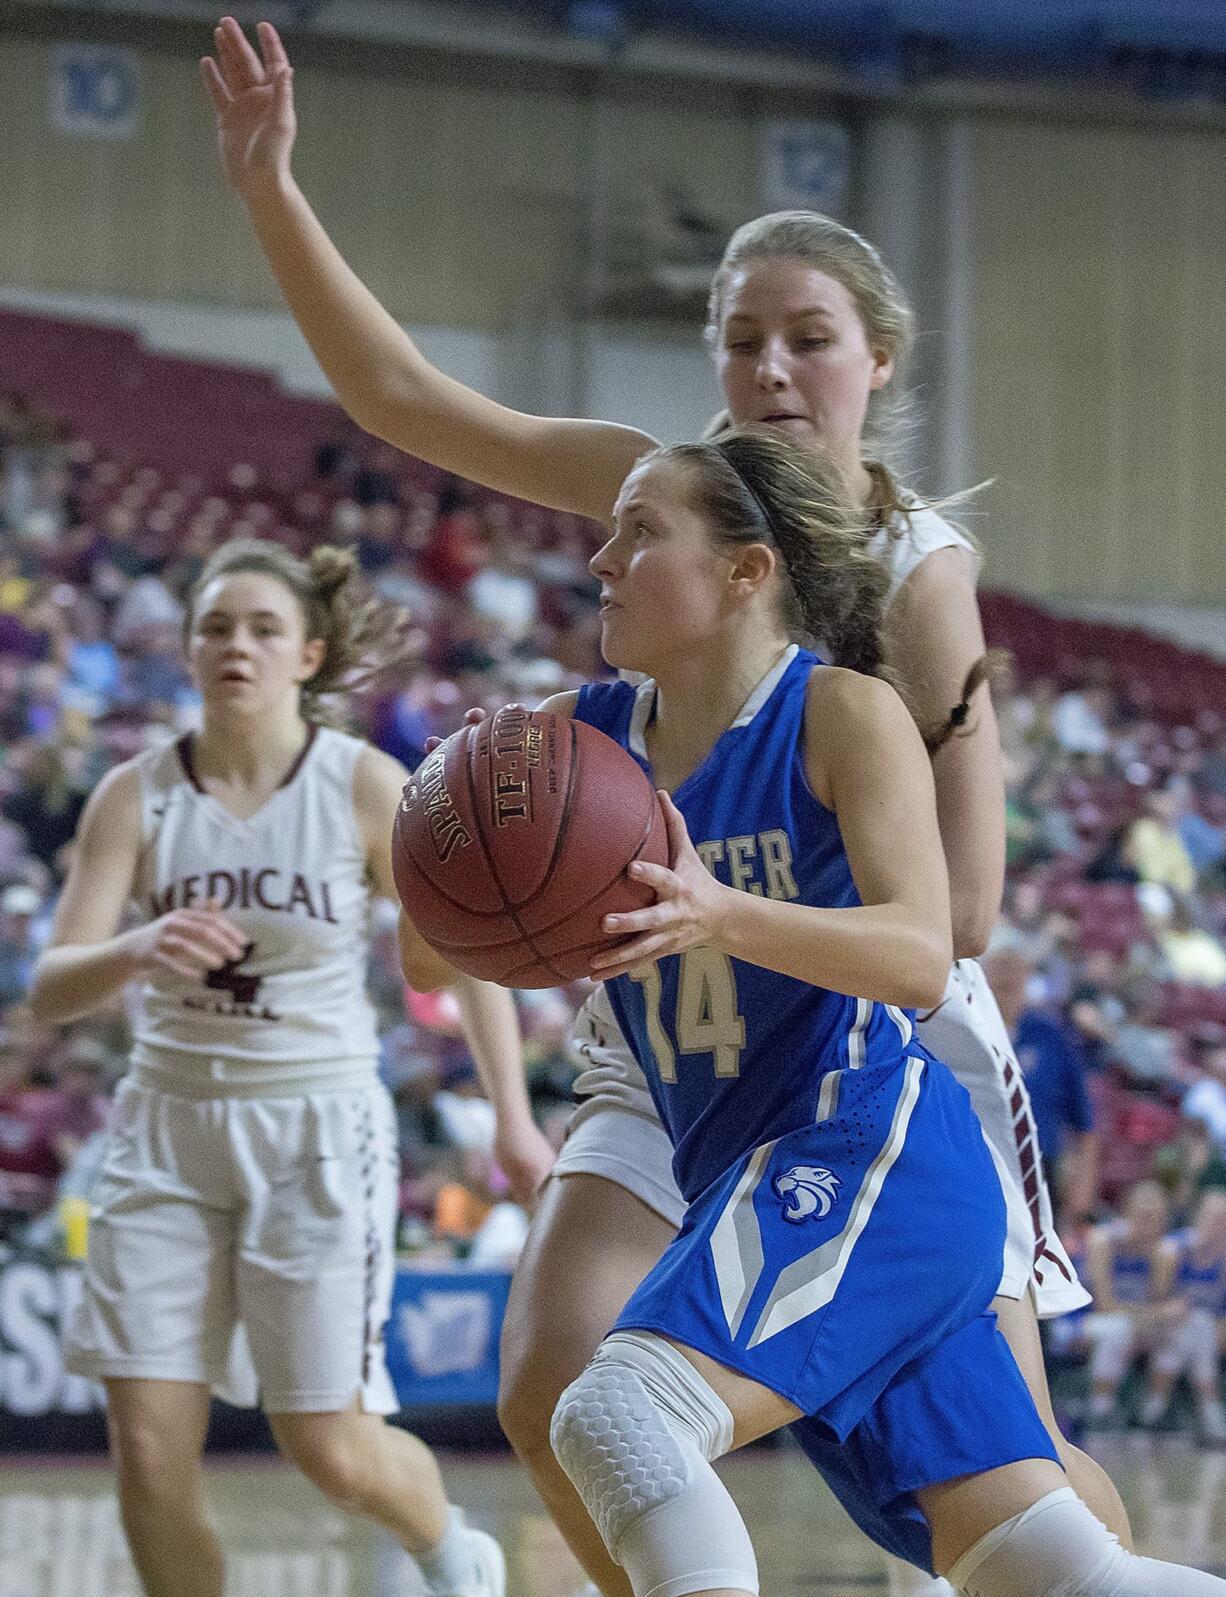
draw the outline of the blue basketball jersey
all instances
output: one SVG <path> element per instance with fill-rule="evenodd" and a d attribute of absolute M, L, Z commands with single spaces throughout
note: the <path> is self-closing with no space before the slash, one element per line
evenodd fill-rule
<path fill-rule="evenodd" d="M 708 1186 L 746 1150 L 834 1113 L 843 1072 L 857 1072 L 857 1092 L 880 1098 L 883 1109 L 898 1094 L 913 1029 L 910 1011 L 832 992 L 701 946 L 606 984 L 619 1025 L 646 1076 L 675 1149 L 674 1168 L 681 1192 L 688 1200 Z M 672 793 L 698 852 L 718 880 L 742 891 L 819 907 L 855 907 L 860 903 L 835 816 L 811 794 L 804 765 L 803 723 L 807 686 L 817 658 L 793 645 L 762 682 L 698 768 Z M 655 685 L 616 683 L 582 688 L 574 715 L 615 739 L 651 775 L 644 735 L 654 709 Z"/>
<path fill-rule="evenodd" d="M 1226 1259 L 1221 1254 L 1202 1251 L 1196 1247 L 1196 1234 L 1192 1227 L 1175 1233 L 1171 1238 L 1178 1250 L 1178 1263 L 1175 1282 L 1175 1292 L 1193 1307 L 1207 1310 L 1216 1317 L 1226 1311 Z"/>
<path fill-rule="evenodd" d="M 663 959 L 605 984 L 620 1026 L 645 1074 L 675 1149 L 674 1172 L 689 1205 L 680 1231 L 623 1309 L 616 1328 L 654 1332 L 697 1350 L 784 1396 L 807 1417 L 794 1427 L 801 1445 L 859 1524 L 884 1547 L 931 1569 L 931 1538 L 915 1494 L 927 1485 L 1025 1458 L 1056 1456 L 1021 1376 L 987 1309 L 1000 1283 L 1005 1232 L 1004 1199 L 986 1142 L 965 1090 L 913 1037 L 912 1013 L 822 989 L 706 947 Z M 860 905 L 835 816 L 810 792 L 804 764 L 804 709 L 815 656 L 792 648 L 760 684 L 704 761 L 672 794 L 701 857 L 720 881 L 739 890 L 820 908 Z M 644 738 L 654 706 L 654 686 L 617 684 L 582 689 L 575 715 L 610 735 L 651 773 Z"/>
<path fill-rule="evenodd" d="M 1112 1273 L 1113 1291 L 1118 1302 L 1135 1304 L 1146 1303 L 1151 1298 L 1153 1269 L 1153 1252 L 1137 1248 L 1126 1241 L 1127 1224 L 1123 1220 L 1108 1223 L 1112 1242 Z"/>

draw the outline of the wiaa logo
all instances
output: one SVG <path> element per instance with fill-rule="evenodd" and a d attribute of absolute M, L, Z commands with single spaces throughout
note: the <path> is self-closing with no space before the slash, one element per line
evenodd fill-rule
<path fill-rule="evenodd" d="M 787 1202 L 783 1217 L 795 1223 L 810 1217 L 821 1219 L 829 1214 L 836 1200 L 840 1179 L 832 1172 L 822 1167 L 797 1165 L 776 1177 L 773 1186 L 776 1195 Z"/>

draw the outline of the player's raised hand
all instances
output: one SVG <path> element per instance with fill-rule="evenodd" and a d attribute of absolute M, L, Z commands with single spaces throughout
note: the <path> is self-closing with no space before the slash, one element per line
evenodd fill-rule
<path fill-rule="evenodd" d="M 707 943 L 719 944 L 722 914 L 731 890 L 718 882 L 704 866 L 690 838 L 684 818 L 664 790 L 657 792 L 668 831 L 670 866 L 666 868 L 638 859 L 628 867 L 628 875 L 656 891 L 656 903 L 642 910 L 605 916 L 602 927 L 611 937 L 630 939 L 593 958 L 590 968 L 593 979 L 606 980 L 627 973 L 644 964 Z"/>
<path fill-rule="evenodd" d="M 268 21 L 257 24 L 258 55 L 234 17 L 223 17 L 214 31 L 216 56 L 205 56 L 200 60 L 201 77 L 215 111 L 218 149 L 228 181 L 244 197 L 288 175 L 296 128 L 292 86 L 293 71 L 276 29 Z"/>

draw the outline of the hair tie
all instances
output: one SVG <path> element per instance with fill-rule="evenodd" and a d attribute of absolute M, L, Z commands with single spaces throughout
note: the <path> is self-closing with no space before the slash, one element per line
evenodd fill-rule
<path fill-rule="evenodd" d="M 963 726 L 968 718 L 970 708 L 968 700 L 963 699 L 951 710 L 949 718 L 949 725 L 955 729 Z"/>

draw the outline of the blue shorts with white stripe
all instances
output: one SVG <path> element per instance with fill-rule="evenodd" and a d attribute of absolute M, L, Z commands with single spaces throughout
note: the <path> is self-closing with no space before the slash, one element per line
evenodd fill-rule
<path fill-rule="evenodd" d="M 743 1155 L 690 1205 L 678 1236 L 626 1305 L 617 1327 L 653 1330 L 706 1355 L 777 1392 L 803 1411 L 815 1435 L 842 1443 L 871 1417 L 895 1380 L 914 1380 L 916 1365 L 984 1316 L 1000 1282 L 1007 1219 L 999 1181 L 968 1095 L 943 1065 L 915 1045 L 896 1072 L 839 1072 L 838 1092 L 822 1095 L 819 1119 Z M 1025 1438 L 1026 1452 L 1010 1452 L 1006 1436 L 983 1438 L 984 1469 L 1020 1456 L 1055 1456 L 1018 1376 L 1022 1399 L 1009 1409 L 1009 1425 Z M 982 1356 L 985 1396 L 1008 1375 L 1012 1356 L 989 1322 L 992 1338 L 969 1338 Z M 967 1472 L 962 1453 L 957 1468 L 933 1475 L 923 1485 Z M 961 1378 L 979 1384 L 979 1371 L 969 1368 Z"/>

